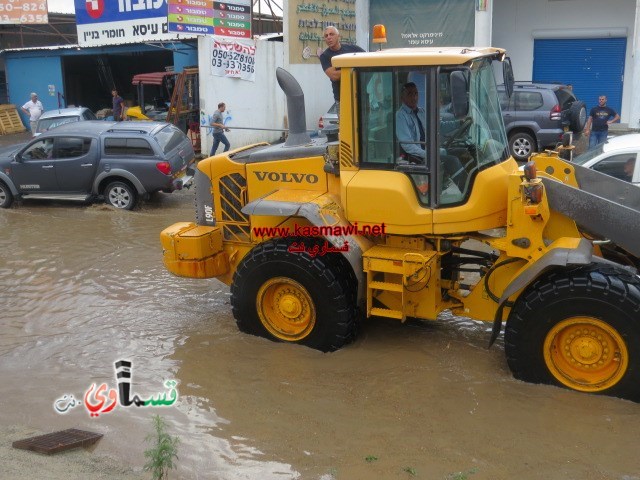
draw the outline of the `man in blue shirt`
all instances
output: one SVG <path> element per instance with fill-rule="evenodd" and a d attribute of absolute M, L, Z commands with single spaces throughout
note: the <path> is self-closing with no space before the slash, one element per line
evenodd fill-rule
<path fill-rule="evenodd" d="M 426 151 L 426 133 L 425 129 L 426 121 L 426 114 L 424 109 L 418 106 L 419 96 L 417 85 L 411 81 L 403 85 L 401 92 L 401 98 L 402 104 L 396 113 L 396 136 L 400 144 L 401 157 L 408 162 L 425 165 Z M 449 177 L 458 187 L 460 191 L 464 191 L 466 177 L 464 169 L 458 157 L 448 154 L 441 148 L 441 159 L 445 170 Z"/>
<path fill-rule="evenodd" d="M 396 113 L 396 136 L 400 143 L 401 150 L 406 157 L 406 160 L 415 163 L 424 163 L 425 155 L 425 134 L 426 116 L 425 111 L 422 107 L 418 107 L 419 94 L 415 83 L 409 82 L 402 87 L 401 94 L 402 105 Z"/>
<path fill-rule="evenodd" d="M 619 115 L 611 108 L 606 105 L 607 97 L 602 94 L 599 98 L 599 105 L 591 109 L 584 131 L 584 134 L 589 137 L 589 150 L 593 149 L 597 145 L 606 141 L 608 134 L 608 128 L 610 124 L 615 122 L 620 119 Z"/>

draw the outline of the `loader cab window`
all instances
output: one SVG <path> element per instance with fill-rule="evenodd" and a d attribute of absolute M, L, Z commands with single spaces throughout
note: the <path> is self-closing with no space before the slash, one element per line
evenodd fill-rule
<path fill-rule="evenodd" d="M 427 207 L 430 203 L 428 191 L 428 173 L 426 149 L 430 120 L 425 108 L 427 79 L 425 71 L 404 69 L 380 69 L 359 71 L 359 116 L 361 128 L 361 167 L 367 169 L 399 170 L 406 173 L 411 180 L 421 203 Z"/>
<path fill-rule="evenodd" d="M 362 121 L 363 142 L 363 158 L 365 162 L 373 167 L 386 168 L 392 168 L 394 163 L 394 88 L 392 71 L 365 71 L 360 74 L 360 85 L 364 85 L 364 89 L 360 91 L 360 117 Z"/>
<path fill-rule="evenodd" d="M 438 138 L 441 170 L 438 194 L 439 206 L 448 206 L 464 203 L 470 194 L 475 176 L 484 169 L 506 160 L 508 156 L 507 143 L 497 89 L 491 62 L 487 59 L 479 59 L 466 68 L 440 68 L 438 74 L 439 93 L 441 101 Z"/>
<path fill-rule="evenodd" d="M 474 178 L 479 171 L 508 159 L 507 143 L 493 70 L 489 59 L 479 59 L 467 65 L 451 67 L 410 67 L 363 69 L 358 71 L 358 120 L 360 135 L 360 165 L 362 169 L 376 169 L 402 172 L 411 179 L 418 199 L 423 206 L 433 208 L 447 207 L 463 204 L 469 197 Z"/>

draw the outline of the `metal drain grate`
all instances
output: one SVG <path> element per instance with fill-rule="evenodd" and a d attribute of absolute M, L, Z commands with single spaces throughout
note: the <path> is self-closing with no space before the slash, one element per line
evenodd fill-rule
<path fill-rule="evenodd" d="M 45 454 L 51 454 L 80 447 L 85 447 L 93 444 L 101 438 L 103 434 L 75 429 L 69 429 L 61 431 L 16 441 L 11 444 L 15 448 L 29 450 Z"/>

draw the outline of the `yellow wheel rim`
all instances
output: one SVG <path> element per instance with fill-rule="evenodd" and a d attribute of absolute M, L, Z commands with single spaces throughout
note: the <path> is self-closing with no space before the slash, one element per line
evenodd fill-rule
<path fill-rule="evenodd" d="M 619 333 L 607 323 L 598 319 L 589 317 L 573 317 L 560 322 L 551 329 L 545 338 L 544 347 L 544 360 L 549 370 L 558 381 L 572 389 L 588 392 L 596 392 L 603 391 L 617 384 L 623 377 L 627 371 L 629 359 L 627 346 Z"/>
<path fill-rule="evenodd" d="M 316 313 L 314 304 L 307 290 L 299 283 L 287 277 L 276 277 L 267 281 L 260 287 L 257 297 L 257 311 L 261 322 L 270 333 L 279 339 L 292 342 L 301 340 L 311 333 L 316 323 Z"/>

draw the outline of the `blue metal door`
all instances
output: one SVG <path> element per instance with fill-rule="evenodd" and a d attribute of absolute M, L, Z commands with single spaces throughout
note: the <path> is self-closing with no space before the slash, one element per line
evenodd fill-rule
<path fill-rule="evenodd" d="M 588 112 L 593 107 L 597 105 L 598 96 L 605 94 L 608 99 L 607 105 L 620 114 L 622 98 L 623 78 L 627 38 L 591 38 L 589 39 L 538 39 L 534 41 L 533 81 L 555 83 L 572 84 L 576 97 L 586 103 Z"/>

